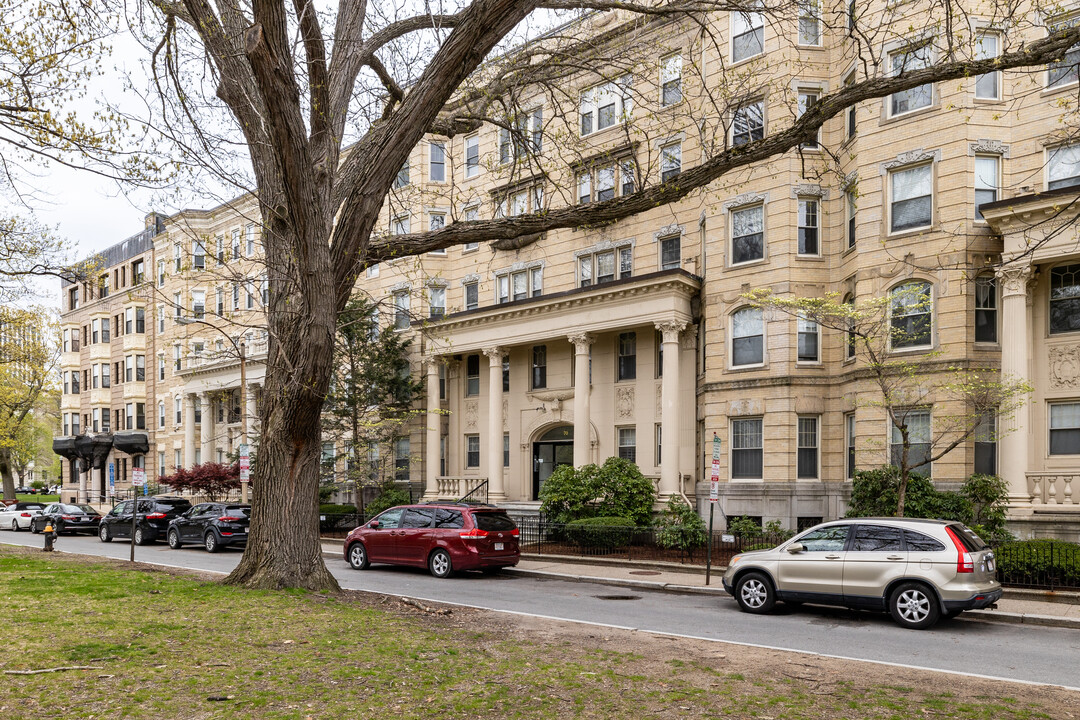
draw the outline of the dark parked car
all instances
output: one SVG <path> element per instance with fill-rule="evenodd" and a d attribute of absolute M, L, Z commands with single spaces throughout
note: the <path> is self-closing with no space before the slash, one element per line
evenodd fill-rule
<path fill-rule="evenodd" d="M 345 558 L 355 570 L 364 570 L 372 563 L 383 563 L 427 568 L 436 578 L 444 578 L 459 570 L 477 569 L 491 571 L 519 564 L 519 530 L 506 512 L 493 506 L 458 503 L 433 503 L 393 507 L 353 531 L 347 536 L 344 546 Z"/>
<path fill-rule="evenodd" d="M 91 534 L 95 533 L 101 520 L 101 515 L 90 505 L 83 504 L 51 503 L 38 515 L 31 518 L 30 527 L 32 533 L 40 533 L 50 524 L 57 533 L 73 533 L 83 532 Z"/>
<path fill-rule="evenodd" d="M 171 520 L 190 509 L 191 503 L 186 498 L 167 496 L 155 496 L 120 502 L 102 519 L 98 533 L 101 542 L 109 542 L 115 538 L 130 538 L 132 531 L 132 514 L 135 510 L 135 503 L 138 503 L 134 537 L 135 544 L 143 545 L 165 537 Z"/>
<path fill-rule="evenodd" d="M 229 545 L 242 545 L 246 543 L 250 518 L 251 505 L 231 504 L 219 502 L 212 502 L 196 505 L 171 521 L 168 530 L 168 542 L 170 547 L 174 549 L 180 548 L 183 544 L 201 544 L 209 552 L 216 552 L 220 549 Z"/>

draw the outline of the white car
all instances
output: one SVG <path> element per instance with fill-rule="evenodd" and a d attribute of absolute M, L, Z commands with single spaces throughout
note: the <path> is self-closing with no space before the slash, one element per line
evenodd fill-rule
<path fill-rule="evenodd" d="M 0 509 L 0 529 L 9 529 L 13 531 L 25 530 L 30 528 L 31 519 L 35 516 L 40 514 L 45 507 L 44 503 L 28 501 L 23 501 Z"/>

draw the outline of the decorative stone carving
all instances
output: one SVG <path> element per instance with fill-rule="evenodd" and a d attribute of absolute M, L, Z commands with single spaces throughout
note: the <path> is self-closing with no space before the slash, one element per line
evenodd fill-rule
<path fill-rule="evenodd" d="M 828 199 L 828 188 L 823 188 L 820 184 L 812 183 L 802 183 L 793 185 L 791 189 L 793 198 L 806 197 L 819 197 L 822 199 Z"/>
<path fill-rule="evenodd" d="M 662 414 L 663 401 L 662 384 L 657 384 L 655 390 L 655 414 L 657 418 L 660 418 Z"/>
<path fill-rule="evenodd" d="M 478 420 L 478 406 L 477 401 L 473 399 L 465 402 L 464 412 L 466 428 L 469 429 L 476 429 Z"/>
<path fill-rule="evenodd" d="M 1005 158 L 1009 157 L 1010 151 L 1010 146 L 1005 144 L 1000 141 L 991 139 L 980 139 L 976 142 L 969 144 L 969 155 L 982 154 L 998 154 Z"/>
<path fill-rule="evenodd" d="M 767 203 L 769 199 L 769 192 L 761 193 L 746 192 L 736 196 L 722 205 L 723 212 L 727 213 L 736 208 L 757 203 Z"/>
<path fill-rule="evenodd" d="M 477 282 L 481 279 L 479 274 L 472 273 L 465 276 L 461 279 L 461 284 L 464 285 L 473 282 Z"/>
<path fill-rule="evenodd" d="M 595 252 L 633 246 L 635 241 L 634 238 L 630 238 L 615 241 L 604 239 L 588 247 L 574 251 L 575 258 L 587 255 L 595 254 Z"/>
<path fill-rule="evenodd" d="M 1001 284 L 1003 298 L 1013 295 L 1026 295 L 1028 282 L 1032 277 L 1032 269 L 1030 266 L 1016 265 L 1010 265 L 998 269 L 995 273 Z"/>
<path fill-rule="evenodd" d="M 667 238 L 676 235 L 681 235 L 685 232 L 683 226 L 676 224 L 664 226 L 654 233 L 654 242 L 658 241 L 662 238 Z"/>
<path fill-rule="evenodd" d="M 501 363 L 503 356 L 505 353 L 504 349 L 500 347 L 492 347 L 482 349 L 483 354 L 489 358 L 489 362 L 497 363 Z"/>
<path fill-rule="evenodd" d="M 673 321 L 667 321 L 655 323 L 656 329 L 662 333 L 664 343 L 673 342 L 678 342 L 680 333 L 687 327 L 685 322 L 671 320 Z"/>
<path fill-rule="evenodd" d="M 1049 353 L 1050 386 L 1054 388 L 1080 388 L 1080 345 L 1063 347 L 1051 347 Z"/>
<path fill-rule="evenodd" d="M 929 160 L 940 161 L 941 157 L 941 150 L 926 151 L 922 149 L 915 150 L 898 154 L 895 159 L 880 163 L 880 172 L 884 177 L 891 169 Z"/>
<path fill-rule="evenodd" d="M 504 398 L 502 400 L 502 409 L 501 413 L 502 419 L 502 428 L 504 431 L 508 430 L 508 399 Z"/>
<path fill-rule="evenodd" d="M 635 399 L 635 392 L 633 386 L 620 386 L 616 388 L 616 408 L 617 416 L 620 420 L 634 417 Z"/>
<path fill-rule="evenodd" d="M 588 353 L 588 347 L 595 342 L 595 337 L 588 333 L 577 333 L 568 336 L 569 342 L 575 346 L 575 349 L 579 352 Z"/>

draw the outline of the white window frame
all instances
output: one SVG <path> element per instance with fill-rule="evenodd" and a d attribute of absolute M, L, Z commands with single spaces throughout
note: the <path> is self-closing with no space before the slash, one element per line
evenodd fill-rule
<path fill-rule="evenodd" d="M 804 257 L 820 257 L 822 244 L 821 201 L 820 197 L 811 197 L 799 196 L 797 200 L 797 255 Z M 808 237 L 812 229 L 816 249 L 813 253 L 804 251 L 805 244 L 804 239 Z"/>
<path fill-rule="evenodd" d="M 620 426 L 615 428 L 616 434 L 616 438 L 617 456 L 637 464 L 637 459 L 636 426 Z"/>
<path fill-rule="evenodd" d="M 764 261 L 766 257 L 766 245 L 765 206 L 763 202 L 732 209 L 729 214 L 729 226 L 730 230 L 729 255 L 730 260 L 729 265 L 733 267 Z M 736 238 L 748 238 L 754 235 L 760 235 L 760 256 L 736 261 L 735 252 Z M 735 229 L 736 217 L 741 217 L 753 211 L 758 211 L 760 229 L 759 233 L 748 233 L 744 235 L 735 235 Z"/>
<path fill-rule="evenodd" d="M 929 108 L 934 106 L 935 100 L 935 91 L 934 82 L 889 95 L 886 100 L 889 117 L 898 117 Z M 905 70 L 916 70 L 932 66 L 934 62 L 933 50 L 931 42 L 927 41 L 910 44 L 888 52 L 888 66 L 889 74 L 894 76 Z M 897 103 L 900 98 L 904 98 L 910 103 L 921 96 L 922 89 L 929 87 L 929 97 L 925 103 L 917 106 L 897 111 Z M 902 57 L 907 58 L 913 58 L 916 64 L 912 65 L 907 61 L 903 61 L 901 69 L 896 67 L 896 59 Z"/>
<path fill-rule="evenodd" d="M 822 43 L 821 10 L 820 0 L 798 0 L 797 41 L 798 45 L 808 47 L 821 47 Z"/>
<path fill-rule="evenodd" d="M 1080 185 L 1080 143 L 1073 143 L 1054 146 L 1046 149 L 1045 178 L 1045 187 L 1050 190 Z M 1073 174 L 1055 179 L 1055 168 L 1070 167 Z M 1074 159 L 1069 158 L 1070 153 Z"/>
<path fill-rule="evenodd" d="M 659 107 L 670 107 L 678 104 L 683 100 L 682 87 L 682 54 L 677 52 L 661 58 L 659 62 Z M 668 99 L 668 89 L 670 85 L 672 89 L 672 98 Z"/>
<path fill-rule="evenodd" d="M 802 365 L 820 365 L 822 356 L 821 331 L 821 326 L 815 321 L 800 315 L 795 317 L 797 334 L 796 353 L 796 363 Z M 815 348 L 815 353 L 813 358 L 809 359 L 802 359 L 800 350 L 801 340 L 804 335 L 812 335 L 814 336 Z"/>
<path fill-rule="evenodd" d="M 934 167 L 934 162 L 927 162 L 908 166 L 893 168 L 888 171 L 888 221 L 889 235 L 897 235 L 923 231 L 933 227 L 935 218 Z M 929 218 L 925 224 L 916 225 L 899 228 L 894 228 L 894 205 L 899 202 L 910 202 L 924 197 L 929 199 Z M 923 171 L 927 173 L 926 182 L 929 190 L 928 194 L 914 196 L 897 200 L 895 196 L 896 190 L 896 179 L 901 175 Z"/>
<path fill-rule="evenodd" d="M 1060 63 L 1046 68 L 1046 90 L 1057 90 L 1075 85 L 1080 81 L 1080 43 L 1070 48 Z M 1070 26 L 1080 21 L 1080 13 L 1075 13 L 1058 19 L 1048 25 L 1048 34 L 1053 32 L 1064 26 Z M 1052 78 L 1056 70 L 1061 75 L 1056 79 Z M 1070 56 L 1074 62 L 1069 62 Z"/>
<path fill-rule="evenodd" d="M 395 236 L 409 234 L 411 226 L 411 217 L 407 212 L 406 214 L 396 216 L 391 219 L 391 235 Z"/>
<path fill-rule="evenodd" d="M 429 317 L 432 319 L 442 319 L 446 314 L 446 287 L 443 285 L 428 285 L 429 301 Z"/>
<path fill-rule="evenodd" d="M 658 238 L 657 243 L 657 259 L 658 267 L 660 271 L 682 268 L 682 252 L 681 239 L 683 234 L 677 233 Z M 669 246 L 672 242 L 676 243 L 676 257 L 673 265 L 669 264 L 665 265 L 664 256 L 665 243 Z"/>
<path fill-rule="evenodd" d="M 447 176 L 446 167 L 447 163 L 446 148 L 445 142 L 441 141 L 429 141 L 429 182 L 436 183 L 445 183 Z M 441 154 L 441 161 L 436 161 L 437 154 Z M 435 171 L 438 167 L 438 173 Z"/>
<path fill-rule="evenodd" d="M 1002 75 L 1000 71 L 994 71 L 976 76 L 973 91 L 974 96 L 976 100 L 996 101 L 1002 99 Z M 975 59 L 979 60 L 997 57 L 1000 53 L 1002 36 L 999 32 L 985 31 L 977 32 L 975 44 Z M 985 94 L 985 87 L 989 82 L 993 83 L 993 94 Z M 993 49 L 987 47 L 986 39 L 993 39 Z"/>
<path fill-rule="evenodd" d="M 764 471 L 764 429 L 763 416 L 743 417 L 729 418 L 729 431 L 730 435 L 729 442 L 729 457 L 730 479 L 734 481 L 757 481 L 763 479 Z M 757 451 L 760 456 L 762 470 L 757 477 L 735 477 L 735 452 L 740 451 Z M 755 446 L 737 447 L 736 438 L 736 426 L 752 422 L 757 422 L 757 436 L 760 440 L 760 444 Z"/>
<path fill-rule="evenodd" d="M 766 134 L 765 99 L 759 98 L 752 101 L 744 103 L 734 109 L 732 113 L 730 140 L 731 147 L 735 147 L 750 143 L 764 138 Z M 756 115 L 751 111 L 756 108 Z M 760 121 L 754 125 L 754 120 Z"/>
<path fill-rule="evenodd" d="M 1066 406 L 1077 406 L 1077 414 L 1080 415 L 1080 401 L 1076 400 L 1063 400 L 1047 403 L 1047 442 L 1046 449 L 1047 457 L 1072 457 L 1080 454 L 1080 452 L 1076 453 L 1058 453 L 1052 452 L 1052 434 L 1055 430 L 1062 431 L 1071 431 L 1080 428 L 1080 419 L 1077 420 L 1078 424 L 1055 428 L 1054 423 L 1054 408 Z"/>
<path fill-rule="evenodd" d="M 1001 185 L 1001 156 L 990 154 L 976 154 L 974 161 L 974 181 L 975 201 L 974 218 L 975 222 L 982 224 L 986 223 L 979 210 L 980 205 L 997 201 L 999 197 Z M 980 203 L 980 192 L 985 197 Z M 985 199 L 988 193 L 992 193 L 992 197 Z M 991 170 L 988 166 L 991 162 L 993 166 Z"/>
<path fill-rule="evenodd" d="M 660 170 L 661 182 L 665 183 L 675 179 L 681 174 L 682 166 L 681 141 L 666 144 L 660 147 Z"/>
<path fill-rule="evenodd" d="M 729 367 L 733 369 L 754 368 L 762 367 L 766 364 L 767 352 L 766 354 L 767 342 L 766 324 L 763 309 L 749 306 L 743 306 L 732 312 L 729 316 L 728 324 L 729 330 L 728 335 L 729 339 L 728 346 Z M 735 364 L 735 330 L 736 316 L 748 311 L 758 313 L 760 324 L 760 333 L 761 343 L 760 358 L 757 362 Z M 757 335 L 740 335 L 738 339 L 754 337 Z"/>
<path fill-rule="evenodd" d="M 632 77 L 624 74 L 619 80 L 597 84 L 580 93 L 578 109 L 579 118 L 578 131 L 582 138 L 629 121 L 633 108 L 633 103 L 630 93 Z M 600 109 L 608 107 L 608 103 L 598 104 L 610 98 L 613 100 L 613 120 L 608 124 L 600 127 Z M 584 117 L 589 117 L 589 130 L 585 129 Z"/>
<path fill-rule="evenodd" d="M 819 102 L 822 94 L 822 89 L 818 87 L 800 87 L 797 92 L 797 117 L 801 117 L 811 108 Z M 820 150 L 821 128 L 819 127 L 813 140 L 801 144 L 800 147 L 805 150 Z"/>
<path fill-rule="evenodd" d="M 922 350 L 933 347 L 935 331 L 935 309 L 936 301 L 934 284 L 921 278 L 911 278 L 891 287 L 889 291 L 889 351 L 894 352 L 900 352 Z M 928 287 L 928 306 L 925 314 L 929 315 L 929 326 L 927 330 L 927 338 L 925 343 L 917 345 L 903 345 L 899 347 L 893 347 L 893 324 L 895 305 L 893 295 L 906 287 L 915 285 Z M 925 313 L 906 313 L 903 317 L 921 315 Z"/>
<path fill-rule="evenodd" d="M 731 61 L 736 64 L 764 54 L 764 13 L 755 12 L 729 11 L 730 29 L 729 33 L 731 50 Z M 758 51 L 738 57 L 736 52 L 737 40 L 753 35 L 757 41 Z"/>
<path fill-rule="evenodd" d="M 797 415 L 796 432 L 797 439 L 796 448 L 796 480 L 819 480 L 821 476 L 821 423 L 819 415 Z M 813 449 L 815 457 L 813 475 L 806 475 L 800 472 L 799 452 L 804 449 Z M 813 445 L 803 444 L 812 440 Z"/>
<path fill-rule="evenodd" d="M 903 411 L 905 421 L 909 429 L 909 442 L 913 445 L 928 445 L 928 456 L 932 451 L 933 425 L 933 414 L 931 408 L 911 408 Z M 891 464 L 894 454 L 894 447 L 902 444 L 902 437 L 899 429 L 888 419 L 887 424 L 889 430 L 888 459 Z M 921 417 L 926 416 L 925 435 L 919 435 L 919 428 L 913 429 L 910 421 L 914 417 Z M 927 478 L 933 478 L 933 462 L 925 463 L 928 467 Z M 917 466 L 911 470 L 917 472 L 916 468 L 921 466 Z M 925 438 L 925 440 L 917 440 L 917 438 Z"/>
<path fill-rule="evenodd" d="M 479 135 L 475 133 L 464 138 L 464 152 L 465 156 L 464 171 L 464 175 L 466 179 L 471 179 L 479 176 L 481 169 L 479 153 Z"/>

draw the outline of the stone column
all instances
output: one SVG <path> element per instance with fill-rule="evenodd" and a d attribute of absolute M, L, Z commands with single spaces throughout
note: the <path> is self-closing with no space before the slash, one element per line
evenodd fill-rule
<path fill-rule="evenodd" d="M 574 423 L 574 442 L 573 459 L 575 468 L 579 468 L 591 462 L 591 410 L 590 403 L 591 385 L 589 374 L 590 347 L 596 338 L 586 332 L 568 336 L 568 340 L 573 344 L 575 350 L 574 361 L 574 397 L 573 401 Z"/>
<path fill-rule="evenodd" d="M 1009 265 L 997 271 L 1002 297 L 1002 327 L 1009 339 L 1002 342 L 1001 377 L 1002 381 L 1017 380 L 1031 380 L 1028 365 L 1028 351 L 1032 343 L 1027 307 L 1028 283 L 1033 274 L 1030 266 Z M 1030 506 L 1032 501 L 1026 475 L 1029 456 L 1029 411 L 1026 404 L 1013 411 L 1012 417 L 999 418 L 999 442 L 1000 474 L 1009 486 L 1009 506 Z"/>
<path fill-rule="evenodd" d="M 201 406 L 201 463 L 214 462 L 213 456 L 214 418 L 210 392 L 203 392 L 199 394 Z"/>
<path fill-rule="evenodd" d="M 483 352 L 489 359 L 489 384 L 488 397 L 489 405 L 487 417 L 488 427 L 487 437 L 488 495 L 490 501 L 495 502 L 505 500 L 503 469 L 502 364 L 504 351 L 501 347 L 485 348 Z"/>
<path fill-rule="evenodd" d="M 440 431 L 441 427 L 441 402 L 439 396 L 439 379 L 438 374 L 440 358 L 436 356 L 428 356 L 425 360 L 427 367 L 427 405 L 425 453 L 425 496 L 437 497 L 439 466 Z"/>
<path fill-rule="evenodd" d="M 254 434 L 257 426 L 258 419 L 256 403 L 256 391 L 257 385 L 249 383 L 246 390 L 246 400 L 247 432 L 248 436 L 247 443 L 251 442 L 250 436 Z"/>
<path fill-rule="evenodd" d="M 664 497 L 681 492 L 679 464 L 681 433 L 678 404 L 680 395 L 681 381 L 679 369 L 680 351 L 679 336 L 687 323 L 672 321 L 656 324 L 656 328 L 662 333 L 663 362 L 661 423 L 662 427 L 660 495 Z"/>
<path fill-rule="evenodd" d="M 184 453 L 183 457 L 184 467 L 188 469 L 194 466 L 195 462 L 195 395 L 190 393 L 184 393 L 183 398 L 184 447 Z"/>

